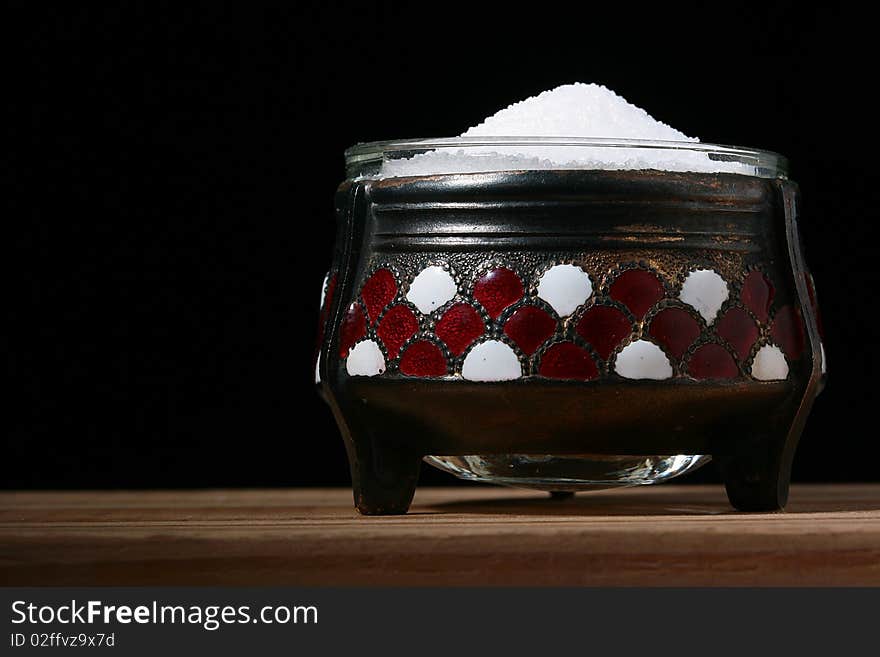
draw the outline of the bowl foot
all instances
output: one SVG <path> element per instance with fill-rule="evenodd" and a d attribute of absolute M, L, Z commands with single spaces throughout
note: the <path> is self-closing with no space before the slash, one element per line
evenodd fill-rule
<path fill-rule="evenodd" d="M 717 461 L 730 503 L 738 510 L 748 512 L 769 512 L 783 510 L 788 500 L 791 470 L 794 448 L 785 436 L 759 436 L 745 443 L 738 443 L 740 448 L 732 452 L 716 455 Z"/>
<path fill-rule="evenodd" d="M 373 439 L 361 439 L 356 441 L 347 441 L 348 454 L 353 485 L 353 491 L 355 506 L 362 515 L 399 515 L 407 513 L 412 501 L 417 484 L 422 461 L 421 455 L 412 454 L 398 446 L 384 443 Z"/>

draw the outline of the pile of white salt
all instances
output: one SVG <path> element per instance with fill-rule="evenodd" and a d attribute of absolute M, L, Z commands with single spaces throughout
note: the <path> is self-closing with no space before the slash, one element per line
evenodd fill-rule
<path fill-rule="evenodd" d="M 509 106 L 459 135 L 472 142 L 434 148 L 408 158 L 386 159 L 377 176 L 381 178 L 439 174 L 541 169 L 658 170 L 667 171 L 753 173 L 753 168 L 742 162 L 714 159 L 706 152 L 688 150 L 688 143 L 699 144 L 699 139 L 691 137 L 653 118 L 644 110 L 630 103 L 603 85 L 576 83 L 558 87 Z M 635 140 L 658 142 L 678 142 L 661 148 L 652 148 L 645 144 L 599 143 L 564 145 L 566 139 Z M 529 143 L 527 138 L 545 138 L 544 143 Z M 510 145 L 510 138 L 522 138 L 518 144 Z M 504 143 L 491 143 L 503 139 Z"/>

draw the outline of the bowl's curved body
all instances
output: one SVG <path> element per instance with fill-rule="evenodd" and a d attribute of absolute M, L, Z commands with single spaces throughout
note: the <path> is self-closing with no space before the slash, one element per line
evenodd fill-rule
<path fill-rule="evenodd" d="M 824 371 L 812 281 L 802 259 L 796 220 L 797 189 L 790 181 L 738 175 L 625 171 L 521 171 L 344 182 L 337 194 L 337 242 L 323 297 L 316 377 L 343 433 L 350 458 L 357 506 L 363 513 L 403 513 L 409 506 L 423 456 L 466 477 L 558 490 L 662 480 L 713 456 L 719 463 L 733 503 L 743 509 L 779 508 L 785 504 L 792 455 Z M 610 461 L 605 475 L 592 479 L 581 472 Z"/>

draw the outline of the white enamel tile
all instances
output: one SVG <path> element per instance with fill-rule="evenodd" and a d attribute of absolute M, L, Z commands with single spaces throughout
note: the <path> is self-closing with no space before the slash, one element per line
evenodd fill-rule
<path fill-rule="evenodd" d="M 764 381 L 783 380 L 788 377 L 789 369 L 783 352 L 775 345 L 769 344 L 762 347 L 757 353 L 752 364 L 751 372 L 753 377 L 758 380 Z"/>
<path fill-rule="evenodd" d="M 589 275 L 579 267 L 568 264 L 552 266 L 540 279 L 537 290 L 539 297 L 547 302 L 561 318 L 571 314 L 592 295 L 593 287 Z"/>
<path fill-rule="evenodd" d="M 385 369 L 385 364 L 384 357 L 379 346 L 375 341 L 369 340 L 365 340 L 355 345 L 350 351 L 346 363 L 346 369 L 349 375 L 354 376 L 375 376 L 384 373 Z"/>
<path fill-rule="evenodd" d="M 511 347 L 501 341 L 489 340 L 474 347 L 465 358 L 462 369 L 462 377 L 468 380 L 488 382 L 518 379 L 523 375 L 519 360 Z"/>
<path fill-rule="evenodd" d="M 626 346 L 618 355 L 615 362 L 615 372 L 626 379 L 644 379 L 661 380 L 670 378 L 673 373 L 672 368 L 666 355 L 656 344 L 643 340 L 638 340 Z"/>
<path fill-rule="evenodd" d="M 694 307 L 708 324 L 712 324 L 718 312 L 729 296 L 729 289 L 723 278 L 713 270 L 695 270 L 688 275 L 682 287 L 680 295 L 680 300 Z"/>
<path fill-rule="evenodd" d="M 453 278 L 446 270 L 438 266 L 429 266 L 422 270 L 415 278 L 411 284 L 406 298 L 418 308 L 422 313 L 427 314 L 438 308 L 453 298 L 458 290 Z"/>

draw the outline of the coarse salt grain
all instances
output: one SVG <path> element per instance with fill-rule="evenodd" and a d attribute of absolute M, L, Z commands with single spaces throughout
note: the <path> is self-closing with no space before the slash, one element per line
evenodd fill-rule
<path fill-rule="evenodd" d="M 650 169 L 672 171 L 752 173 L 751 167 L 741 162 L 714 160 L 705 152 L 666 148 L 660 149 L 628 144 L 625 148 L 590 144 L 573 146 L 545 144 L 496 145 L 485 142 L 475 146 L 452 145 L 438 148 L 407 158 L 384 160 L 377 177 L 381 178 L 458 173 L 472 173 L 511 170 L 579 169 L 624 170 Z M 510 105 L 460 135 L 471 140 L 519 137 L 542 137 L 564 142 L 566 138 L 687 142 L 699 143 L 699 139 L 691 137 L 653 118 L 644 110 L 630 103 L 603 85 L 576 83 L 558 87 Z"/>

